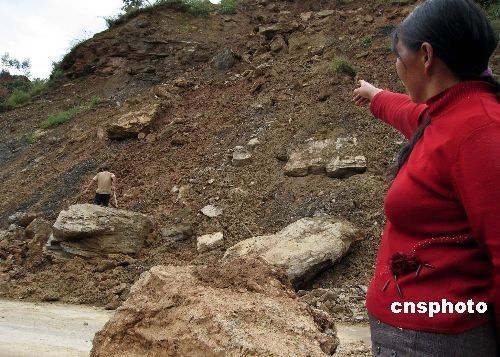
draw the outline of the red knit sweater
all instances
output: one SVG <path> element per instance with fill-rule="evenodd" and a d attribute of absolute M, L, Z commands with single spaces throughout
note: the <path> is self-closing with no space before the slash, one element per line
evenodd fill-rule
<path fill-rule="evenodd" d="M 481 325 L 493 318 L 500 330 L 500 106 L 488 83 L 467 81 L 459 83 L 420 105 L 413 103 L 408 96 L 384 91 L 374 97 L 371 106 L 372 113 L 410 138 L 420 122 L 429 115 L 431 122 L 392 184 L 385 199 L 384 206 L 387 222 L 382 237 L 376 263 L 375 273 L 368 290 L 366 303 L 368 312 L 381 321 L 393 326 L 422 331 L 442 333 L 460 333 Z M 452 302 L 484 302 L 488 304 L 488 312 L 484 314 L 456 313 L 438 313 L 432 318 L 425 314 L 395 314 L 390 310 L 393 302 L 441 302 L 442 298 Z"/>

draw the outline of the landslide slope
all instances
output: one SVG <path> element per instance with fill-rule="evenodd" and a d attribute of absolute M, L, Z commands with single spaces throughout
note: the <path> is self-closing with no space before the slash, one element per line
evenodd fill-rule
<path fill-rule="evenodd" d="M 60 210 L 74 203 L 88 202 L 92 197 L 80 194 L 101 162 L 109 162 L 118 179 L 119 207 L 152 215 L 158 229 L 180 223 L 191 225 L 196 235 L 223 231 L 226 248 L 250 236 L 273 233 L 302 217 L 329 213 L 349 220 L 365 230 L 366 236 L 336 268 L 327 272 L 317 280 L 314 287 L 325 287 L 367 285 L 383 221 L 382 201 L 387 184 L 385 174 L 402 142 L 402 137 L 350 101 L 357 79 L 346 73 L 331 71 L 332 63 L 341 56 L 357 69 L 357 76 L 383 87 L 402 90 L 395 73 L 388 35 L 394 26 L 408 14 L 412 5 L 401 2 L 395 5 L 384 1 L 241 1 L 235 15 L 221 15 L 214 12 L 206 17 L 196 17 L 165 6 L 141 13 L 77 46 L 60 65 L 68 76 L 55 87 L 21 108 L 0 114 L 0 221 L 5 224 L 8 216 L 17 211 L 38 211 L 53 222 Z M 71 302 L 105 304 L 114 298 L 109 289 L 125 296 L 128 287 L 141 272 L 156 264 L 211 264 L 221 257 L 224 249 L 196 255 L 194 240 L 172 244 L 162 240 L 159 235 L 152 239 L 134 264 L 125 264 L 109 271 L 95 270 L 100 262 L 77 259 L 66 262 L 46 262 L 37 269 L 24 268 L 30 256 L 14 255 L 15 274 L 4 273 L 0 282 L 1 295 L 10 297 L 34 299 L 58 299 Z M 287 155 L 295 148 L 310 140 L 334 138 L 340 136 L 356 136 L 359 150 L 367 157 L 367 172 L 342 180 L 317 175 L 287 177 L 283 169 Z M 139 139 L 109 140 L 105 131 L 126 109 L 159 104 L 163 109 Z M 65 124 L 40 132 L 40 124 L 49 115 L 90 101 L 95 95 L 101 99 L 95 108 L 83 111 Z M 252 162 L 236 168 L 230 163 L 234 146 L 244 145 L 254 137 L 261 142 L 252 152 Z M 200 209 L 209 203 L 223 208 L 223 215 L 211 219 L 200 213 Z M 222 52 L 236 63 L 226 70 L 216 68 L 228 63 L 216 60 Z"/>

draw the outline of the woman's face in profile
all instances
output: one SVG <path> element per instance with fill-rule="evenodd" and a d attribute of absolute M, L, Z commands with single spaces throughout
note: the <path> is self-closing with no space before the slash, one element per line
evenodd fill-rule
<path fill-rule="evenodd" d="M 405 87 L 413 102 L 418 103 L 425 103 L 426 99 L 424 94 L 425 80 L 424 65 L 425 61 L 424 56 L 421 51 L 413 52 L 407 48 L 401 40 L 399 40 L 396 45 L 396 71 L 399 77 L 405 86 Z"/>

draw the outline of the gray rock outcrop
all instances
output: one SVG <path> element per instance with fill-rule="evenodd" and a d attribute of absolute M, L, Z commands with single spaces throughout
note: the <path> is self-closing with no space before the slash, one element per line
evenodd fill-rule
<path fill-rule="evenodd" d="M 359 150 L 357 147 L 357 141 L 355 137 L 339 137 L 336 139 L 330 139 L 310 141 L 290 154 L 284 169 L 286 175 L 294 177 L 306 176 L 312 174 L 325 174 L 331 177 L 338 178 L 346 178 L 355 174 L 366 172 L 366 158 L 359 154 Z"/>

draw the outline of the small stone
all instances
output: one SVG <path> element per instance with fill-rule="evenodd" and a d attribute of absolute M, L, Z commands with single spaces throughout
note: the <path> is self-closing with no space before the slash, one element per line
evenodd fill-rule
<path fill-rule="evenodd" d="M 223 233 L 221 232 L 216 232 L 218 233 L 204 235 L 197 238 L 197 250 L 200 254 L 201 253 L 212 250 L 219 247 L 223 246 Z"/>
<path fill-rule="evenodd" d="M 45 293 L 41 298 L 41 300 L 45 302 L 50 302 L 57 301 L 61 298 L 54 293 Z"/>
<path fill-rule="evenodd" d="M 276 159 L 279 161 L 283 162 L 287 162 L 289 160 L 289 156 L 287 152 L 286 151 L 282 151 L 284 152 L 281 152 L 276 155 Z"/>
<path fill-rule="evenodd" d="M 245 148 L 241 146 L 237 146 L 234 150 L 232 158 L 232 165 L 235 166 L 243 166 L 247 164 L 252 161 L 251 160 L 252 156 L 250 152 L 248 152 Z"/>
<path fill-rule="evenodd" d="M 106 310 L 116 310 L 121 304 L 121 302 L 117 299 L 119 298 L 116 298 L 114 299 L 108 303 L 105 307 Z"/>
<path fill-rule="evenodd" d="M 287 48 L 287 45 L 283 37 L 284 36 L 278 35 L 274 37 L 270 45 L 270 48 L 272 52 L 276 53 L 281 51 Z"/>
<path fill-rule="evenodd" d="M 9 223 L 15 224 L 17 226 L 26 227 L 36 218 L 40 216 L 41 215 L 37 213 L 19 212 L 15 212 L 15 213 L 9 216 L 8 219 Z"/>
<path fill-rule="evenodd" d="M 141 140 L 143 140 L 146 136 L 147 135 L 143 132 L 140 132 L 138 135 L 138 139 Z"/>
<path fill-rule="evenodd" d="M 97 264 L 96 271 L 98 272 L 102 272 L 113 269 L 117 266 L 117 263 L 115 261 L 109 260 L 102 260 Z"/>
<path fill-rule="evenodd" d="M 156 140 L 156 136 L 155 135 L 150 133 L 150 134 L 147 135 L 145 139 L 147 141 L 145 142 L 152 143 Z"/>
<path fill-rule="evenodd" d="M 319 94 L 318 96 L 318 100 L 324 102 L 322 101 L 326 101 L 331 95 L 331 92 L 327 89 L 323 89 Z"/>
<path fill-rule="evenodd" d="M 335 11 L 333 10 L 324 10 L 317 12 L 316 15 L 319 18 L 324 18 L 333 15 Z"/>
<path fill-rule="evenodd" d="M 313 14 L 313 12 L 304 12 L 306 13 L 301 13 L 300 16 L 301 20 L 305 22 L 309 21 L 311 18 Z"/>
<path fill-rule="evenodd" d="M 223 210 L 221 208 L 211 205 L 207 205 L 201 209 L 201 212 L 205 215 L 211 218 L 213 218 L 219 216 L 223 213 Z"/>
<path fill-rule="evenodd" d="M 247 144 L 248 147 L 252 147 L 252 148 L 257 146 L 261 143 L 260 142 L 257 138 L 252 138 Z"/>
<path fill-rule="evenodd" d="M 186 144 L 187 140 L 182 136 L 174 136 L 171 141 L 171 144 L 175 146 L 182 146 Z"/>
<path fill-rule="evenodd" d="M 374 19 L 371 15 L 367 15 L 364 17 L 364 21 L 370 23 L 371 23 L 375 20 Z"/>

